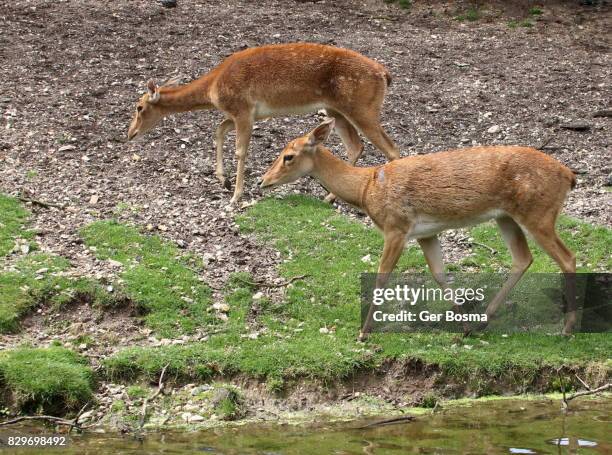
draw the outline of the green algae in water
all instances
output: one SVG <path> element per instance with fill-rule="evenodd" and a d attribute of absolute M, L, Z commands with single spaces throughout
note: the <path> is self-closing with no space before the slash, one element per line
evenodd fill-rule
<path fill-rule="evenodd" d="M 338 424 L 301 426 L 281 425 L 247 425 L 195 432 L 160 432 L 147 435 L 142 444 L 130 437 L 111 434 L 88 434 L 81 436 L 71 436 L 71 446 L 66 449 L 44 448 L 44 454 L 145 454 L 149 453 L 186 454 L 203 453 L 233 455 L 243 454 L 264 455 L 377 454 L 429 453 L 442 454 L 505 454 L 514 453 L 537 454 L 612 454 L 612 440 L 610 434 L 612 419 L 612 396 L 572 401 L 568 414 L 561 413 L 559 400 L 546 399 L 529 401 L 519 400 L 507 400 L 476 402 L 470 405 L 451 407 L 435 414 L 420 415 L 413 422 L 359 429 L 373 420 Z M 20 427 L 9 431 L 44 434 L 42 427 Z M 0 439 L 6 440 L 9 430 L 1 430 Z M 25 450 L 19 453 L 42 453 Z M 12 452 L 3 451 L 0 445 L 0 454 Z"/>

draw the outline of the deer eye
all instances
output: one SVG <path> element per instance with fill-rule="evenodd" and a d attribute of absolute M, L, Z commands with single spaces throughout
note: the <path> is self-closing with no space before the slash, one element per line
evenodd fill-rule
<path fill-rule="evenodd" d="M 285 163 L 289 162 L 293 159 L 295 155 L 285 155 L 283 158 L 283 162 Z"/>
<path fill-rule="evenodd" d="M 143 109 L 143 107 L 141 106 L 137 106 L 137 112 L 141 112 Z"/>

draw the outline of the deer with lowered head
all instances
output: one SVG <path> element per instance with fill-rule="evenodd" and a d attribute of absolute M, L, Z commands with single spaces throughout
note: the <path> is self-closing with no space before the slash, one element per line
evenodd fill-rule
<path fill-rule="evenodd" d="M 184 85 L 158 87 L 152 80 L 147 83 L 148 91 L 139 100 L 128 133 L 129 140 L 139 137 L 150 130 L 169 114 L 202 109 L 219 109 L 226 117 L 215 130 L 216 153 L 216 177 L 229 189 L 229 182 L 224 175 L 223 156 L 224 139 L 227 133 L 236 129 L 237 174 L 235 188 L 231 203 L 237 202 L 243 192 L 245 165 L 254 122 L 265 118 L 314 112 L 323 109 L 336 120 L 335 128 L 346 148 L 350 164 L 354 164 L 363 152 L 363 146 L 357 131 L 361 131 L 390 161 L 399 157 L 398 148 L 385 132 L 380 123 L 381 107 L 391 78 L 384 66 L 354 51 L 330 46 L 306 43 L 294 43 L 251 48 L 233 54 L 202 77 Z"/>
<path fill-rule="evenodd" d="M 485 309 L 488 321 L 505 298 L 531 264 L 533 260 L 521 225 L 560 267 L 566 278 L 566 299 L 570 306 L 565 315 L 564 334 L 570 334 L 576 320 L 575 306 L 575 255 L 564 244 L 556 233 L 555 224 L 567 194 L 577 181 L 571 170 L 554 159 L 533 148 L 506 146 L 484 146 L 402 158 L 381 166 L 361 168 L 350 165 L 335 156 L 323 145 L 333 129 L 334 120 L 330 118 L 309 133 L 290 142 L 264 175 L 260 187 L 269 188 L 291 182 L 305 175 L 313 176 L 329 191 L 365 212 L 383 233 L 384 246 L 379 266 L 376 287 L 383 287 L 397 263 L 408 239 L 417 239 L 434 278 L 444 290 L 449 286 L 445 278 L 441 247 L 437 234 L 448 229 L 463 227 L 495 219 L 512 257 L 512 268 L 507 280 Z M 373 310 L 371 306 L 358 338 L 364 340 L 371 329 Z"/>

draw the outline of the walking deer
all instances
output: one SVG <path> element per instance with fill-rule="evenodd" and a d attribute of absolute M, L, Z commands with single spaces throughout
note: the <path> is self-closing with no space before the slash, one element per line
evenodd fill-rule
<path fill-rule="evenodd" d="M 433 277 L 444 290 L 449 286 L 445 278 L 441 247 L 437 235 L 444 230 L 476 224 L 495 219 L 512 257 L 512 268 L 507 280 L 486 308 L 487 320 L 491 318 L 505 298 L 531 264 L 533 260 L 521 225 L 560 267 L 566 278 L 566 298 L 570 306 L 565 316 L 564 334 L 570 334 L 575 323 L 575 256 L 564 244 L 555 231 L 555 224 L 567 194 L 576 182 L 573 172 L 554 159 L 533 148 L 504 146 L 477 147 L 403 158 L 377 167 L 358 168 L 347 164 L 330 153 L 323 145 L 333 128 L 334 120 L 330 119 L 307 134 L 290 142 L 264 175 L 260 187 L 267 188 L 291 182 L 305 175 L 313 176 L 328 190 L 347 202 L 363 210 L 384 235 L 384 246 L 378 270 L 377 287 L 383 287 L 397 263 L 408 239 L 417 239 Z M 373 309 L 372 305 L 358 337 L 364 340 L 371 329 Z"/>
<path fill-rule="evenodd" d="M 169 114 L 202 109 L 219 109 L 226 117 L 215 130 L 216 154 L 216 176 L 229 190 L 229 182 L 225 178 L 223 162 L 223 147 L 226 134 L 236 129 L 237 174 L 235 188 L 231 203 L 237 202 L 243 192 L 245 165 L 254 122 L 265 118 L 313 112 L 323 109 L 336 120 L 335 128 L 346 148 L 350 164 L 355 164 L 364 149 L 357 130 L 361 131 L 390 161 L 399 157 L 398 148 L 385 132 L 380 123 L 381 107 L 391 78 L 384 66 L 354 51 L 324 45 L 305 43 L 293 43 L 252 48 L 235 53 L 199 79 L 180 86 L 157 86 L 152 80 L 147 83 L 148 92 L 140 98 L 128 132 L 128 140 L 142 136 Z"/>

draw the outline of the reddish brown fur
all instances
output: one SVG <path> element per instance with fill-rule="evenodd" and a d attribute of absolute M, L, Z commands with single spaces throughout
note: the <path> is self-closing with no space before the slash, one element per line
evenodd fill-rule
<path fill-rule="evenodd" d="M 242 192 L 244 164 L 254 121 L 267 117 L 310 112 L 323 108 L 338 121 L 338 132 L 346 147 L 351 163 L 356 163 L 363 149 L 357 130 L 361 132 L 391 160 L 399 157 L 398 149 L 380 126 L 380 113 L 390 75 L 382 65 L 354 51 L 324 45 L 304 43 L 262 46 L 245 50 L 232 55 L 204 76 L 190 83 L 177 87 L 153 87 L 141 99 L 128 133 L 129 139 L 141 135 L 152 128 L 166 115 L 177 112 L 215 108 L 223 111 L 227 118 L 217 130 L 217 176 L 223 181 L 222 147 L 225 134 L 233 129 L 237 129 L 238 176 L 233 201 L 237 200 Z"/>
<path fill-rule="evenodd" d="M 512 255 L 513 263 L 510 277 L 487 308 L 487 315 L 491 317 L 533 260 L 520 225 L 529 232 L 539 244 L 558 264 L 567 277 L 566 295 L 569 302 L 575 302 L 575 256 L 562 242 L 555 231 L 555 223 L 568 192 L 575 184 L 575 176 L 568 168 L 540 151 L 526 147 L 495 146 L 470 148 L 399 159 L 378 167 L 362 168 L 354 167 L 333 156 L 322 144 L 328 136 L 334 124 L 332 120 L 324 123 L 307 135 L 290 142 L 263 177 L 262 188 L 290 182 L 304 175 L 312 175 L 337 196 L 364 210 L 383 233 L 385 242 L 379 269 L 378 287 L 382 287 L 399 259 L 407 238 L 417 238 L 434 277 L 443 288 L 447 286 L 437 234 L 447 229 L 461 227 L 495 218 Z M 564 333 L 571 332 L 576 317 L 571 305 L 566 318 Z M 369 329 L 369 320 L 365 321 L 361 336 L 365 337 Z"/>

